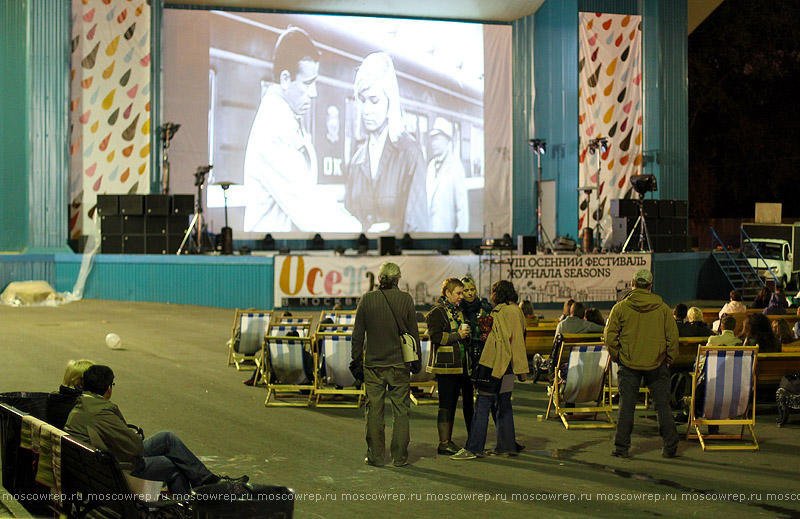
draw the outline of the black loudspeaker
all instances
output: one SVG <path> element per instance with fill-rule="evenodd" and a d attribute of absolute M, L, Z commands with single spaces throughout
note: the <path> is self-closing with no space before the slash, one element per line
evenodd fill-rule
<path fill-rule="evenodd" d="M 97 195 L 97 210 L 100 215 L 114 215 L 119 214 L 119 195 Z"/>
<path fill-rule="evenodd" d="M 655 217 L 659 217 L 658 201 L 653 199 L 647 199 L 643 201 L 643 210 L 646 218 Z"/>
<path fill-rule="evenodd" d="M 148 236 L 157 235 L 166 235 L 168 226 L 168 216 L 155 216 L 147 215 L 145 221 L 145 227 L 144 231 Z"/>
<path fill-rule="evenodd" d="M 675 205 L 674 216 L 681 218 L 688 218 L 688 202 L 685 200 L 676 200 Z"/>
<path fill-rule="evenodd" d="M 396 238 L 392 236 L 379 236 L 378 243 L 379 255 L 394 255 L 396 252 Z"/>
<path fill-rule="evenodd" d="M 119 195 L 119 213 L 126 215 L 144 215 L 144 195 Z"/>
<path fill-rule="evenodd" d="M 156 195 L 147 195 L 145 198 L 145 214 L 150 215 L 158 215 L 165 216 L 170 214 L 171 209 L 170 196 L 168 195 L 154 194 Z"/>
<path fill-rule="evenodd" d="M 147 235 L 145 238 L 145 254 L 167 254 L 168 246 L 168 239 L 166 235 Z"/>
<path fill-rule="evenodd" d="M 638 215 L 638 208 L 634 199 L 611 199 L 610 211 L 611 217 L 631 217 L 635 219 Z"/>
<path fill-rule="evenodd" d="M 101 253 L 108 254 L 121 254 L 123 251 L 123 239 L 122 235 L 102 235 L 101 240 Z"/>
<path fill-rule="evenodd" d="M 666 217 L 671 218 L 675 216 L 675 200 L 658 200 L 658 208 L 659 216 L 663 218 Z"/>
<path fill-rule="evenodd" d="M 191 215 L 194 213 L 195 209 L 194 195 L 172 195 L 172 214 Z"/>
<path fill-rule="evenodd" d="M 126 215 L 122 217 L 122 234 L 145 234 L 145 215 Z"/>
<path fill-rule="evenodd" d="M 518 249 L 518 253 L 522 255 L 527 255 L 536 254 L 537 248 L 537 244 L 538 240 L 537 236 L 532 236 L 518 235 L 517 244 Z"/>
<path fill-rule="evenodd" d="M 123 234 L 123 216 L 116 214 L 104 214 L 100 216 L 101 226 L 101 233 L 104 235 L 119 235 Z"/>
<path fill-rule="evenodd" d="M 122 251 L 125 254 L 145 254 L 145 237 L 143 234 L 139 235 L 127 234 L 123 236 Z"/>
<path fill-rule="evenodd" d="M 179 235 L 183 236 L 188 228 L 190 221 L 189 217 L 186 215 L 179 214 L 175 215 L 168 216 L 167 233 L 171 235 Z"/>
<path fill-rule="evenodd" d="M 688 234 L 688 218 L 679 218 L 677 217 L 672 219 L 673 226 L 672 229 L 672 235 L 682 235 L 684 236 Z"/>

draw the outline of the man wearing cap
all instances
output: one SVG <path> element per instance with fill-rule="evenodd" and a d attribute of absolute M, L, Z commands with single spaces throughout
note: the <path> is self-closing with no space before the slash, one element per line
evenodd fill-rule
<path fill-rule="evenodd" d="M 464 171 L 461 162 L 453 153 L 451 148 L 452 140 L 452 124 L 437 116 L 430 134 L 430 141 L 432 156 L 427 168 L 426 187 L 430 227 L 430 232 L 467 232 L 469 228 L 469 215 Z"/>
<path fill-rule="evenodd" d="M 643 378 L 650 391 L 658 419 L 659 431 L 663 441 L 662 457 L 675 458 L 679 440 L 669 402 L 669 365 L 678 355 L 678 330 L 670 308 L 663 302 L 661 297 L 651 292 L 653 277 L 649 270 L 642 269 L 636 272 L 632 281 L 632 289 L 627 296 L 612 308 L 604 333 L 604 340 L 612 360 L 619 364 L 618 379 L 620 400 L 613 455 L 619 457 L 629 457 L 630 438 L 633 427 L 634 413 L 640 382 Z"/>

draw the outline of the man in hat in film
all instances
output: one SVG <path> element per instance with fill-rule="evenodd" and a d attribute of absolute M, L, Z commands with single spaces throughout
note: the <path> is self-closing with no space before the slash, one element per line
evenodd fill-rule
<path fill-rule="evenodd" d="M 678 330 L 670 309 L 658 295 L 652 293 L 653 276 L 649 270 L 641 269 L 636 272 L 632 281 L 632 289 L 627 296 L 613 307 L 604 331 L 604 340 L 612 360 L 619 364 L 618 379 L 620 400 L 614 447 L 612 456 L 629 457 L 630 438 L 633 427 L 634 413 L 640 382 L 643 378 L 650 391 L 658 419 L 659 431 L 663 441 L 662 457 L 669 458 L 676 457 L 679 439 L 669 403 L 669 364 L 678 357 Z"/>
<path fill-rule="evenodd" d="M 430 133 L 431 154 L 432 158 L 427 167 L 426 186 L 430 227 L 429 231 L 434 232 L 463 233 L 469 231 L 469 212 L 464 169 L 459 158 L 454 153 L 452 147 L 453 129 L 452 124 L 438 116 Z"/>

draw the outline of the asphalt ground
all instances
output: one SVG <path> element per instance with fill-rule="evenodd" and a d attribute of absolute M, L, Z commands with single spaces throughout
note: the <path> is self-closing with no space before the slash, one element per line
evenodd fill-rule
<path fill-rule="evenodd" d="M 597 517 L 800 517 L 800 469 L 797 456 L 800 446 L 800 417 L 793 417 L 785 428 L 775 427 L 775 403 L 758 404 L 756 433 L 761 450 L 704 452 L 697 441 L 681 441 L 678 459 L 661 458 L 661 442 L 652 408 L 638 411 L 630 459 L 611 457 L 613 429 L 565 430 L 560 420 L 538 421 L 548 405 L 545 383 L 517 383 L 513 393 L 517 441 L 526 447 L 518 457 L 455 461 L 437 455 L 436 405 L 411 406 L 410 465 L 402 468 L 365 466 L 364 409 L 265 408 L 266 388 L 244 386 L 242 382 L 249 374 L 226 366 L 226 340 L 230 338 L 233 310 L 181 305 L 85 300 L 59 307 L 0 307 L 0 392 L 56 390 L 69 359 L 88 358 L 112 367 L 117 377 L 113 397 L 128 421 L 142 427 L 148 435 L 163 429 L 175 431 L 214 472 L 233 475 L 249 474 L 251 482 L 289 486 L 296 491 L 295 518 L 442 517 L 496 513 L 511 517 L 538 514 L 554 518 Z M 124 349 L 111 351 L 104 342 L 107 333 L 119 334 Z M 461 445 L 466 441 L 466 432 L 459 412 L 453 439 Z M 492 447 L 494 435 L 490 429 L 487 447 Z"/>

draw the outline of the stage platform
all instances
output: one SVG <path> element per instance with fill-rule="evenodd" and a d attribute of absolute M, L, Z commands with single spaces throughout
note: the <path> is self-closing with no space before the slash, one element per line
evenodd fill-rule
<path fill-rule="evenodd" d="M 215 471 L 233 475 L 248 474 L 253 482 L 287 485 L 296 489 L 295 519 L 347 519 L 376 516 L 413 518 L 475 516 L 491 513 L 512 517 L 545 516 L 553 518 L 605 517 L 624 518 L 696 516 L 701 517 L 798 517 L 800 513 L 796 482 L 800 477 L 800 466 L 788 461 L 800 447 L 800 417 L 792 417 L 786 428 L 776 428 L 774 406 L 759 406 L 756 431 L 761 449 L 757 452 L 703 452 L 697 442 L 681 441 L 678 459 L 661 458 L 661 444 L 652 410 L 638 411 L 630 460 L 610 457 L 613 430 L 565 430 L 560 421 L 538 422 L 546 407 L 545 383 L 517 383 L 513 394 L 517 440 L 527 448 L 517 458 L 495 458 L 456 462 L 437 455 L 436 405 L 413 406 L 411 416 L 410 466 L 377 468 L 364 466 L 364 409 L 264 408 L 265 389 L 248 387 L 241 383 L 249 374 L 227 367 L 225 341 L 229 338 L 234 311 L 200 306 L 85 300 L 59 307 L 0 307 L 0 326 L 5 331 L 0 346 L 0 391 L 52 391 L 58 388 L 67 360 L 85 358 L 112 366 L 117 378 L 113 398 L 129 421 L 142 427 L 148 435 L 163 429 L 173 430 Z M 123 350 L 109 350 L 103 338 L 111 331 L 121 337 Z M 459 411 L 454 436 L 456 442 L 463 445 L 467 434 Z M 487 447 L 493 446 L 494 433 L 490 430 Z"/>
<path fill-rule="evenodd" d="M 222 308 L 273 308 L 276 303 L 274 294 L 275 270 L 275 257 L 263 255 L 233 256 L 209 255 L 131 255 L 99 254 L 93 258 L 93 265 L 84 290 L 84 298 L 94 299 L 190 304 Z M 652 260 L 656 290 L 669 305 L 692 299 L 725 299 L 730 289 L 708 251 L 686 253 L 652 254 Z M 82 254 L 0 254 L 0 289 L 12 281 L 46 280 L 59 292 L 71 291 L 80 273 Z M 363 256 L 343 256 L 357 264 Z M 308 253 L 316 256 L 327 254 L 333 258 L 333 251 Z M 431 261 L 448 256 L 430 255 Z M 462 276 L 464 272 L 455 272 L 451 275 Z M 430 280 L 434 286 L 442 281 Z M 393 256 L 383 256 L 387 261 Z"/>

